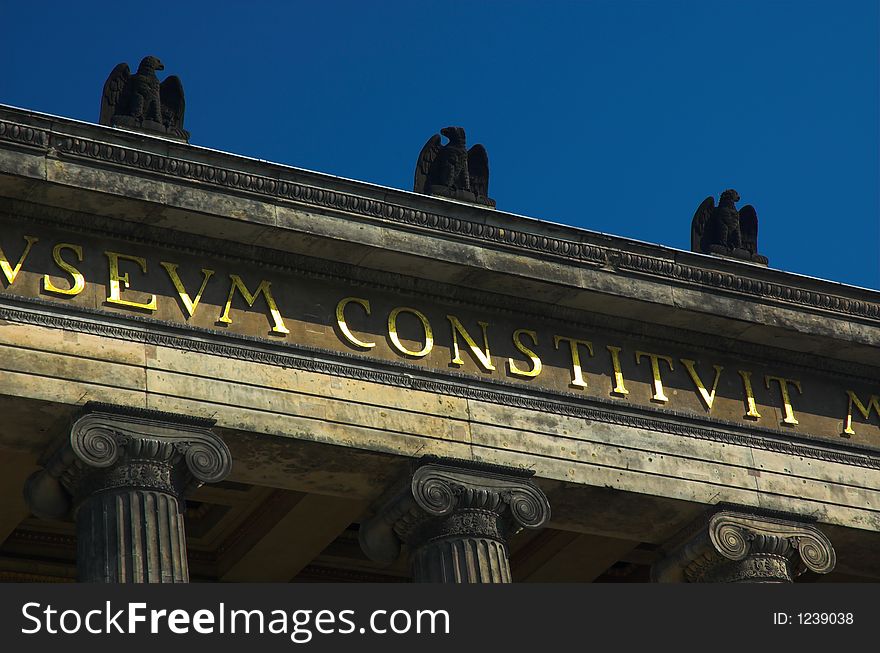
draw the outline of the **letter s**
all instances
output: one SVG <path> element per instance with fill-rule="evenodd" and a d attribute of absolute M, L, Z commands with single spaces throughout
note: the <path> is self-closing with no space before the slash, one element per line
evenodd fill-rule
<path fill-rule="evenodd" d="M 21 629 L 22 634 L 34 634 L 40 631 L 42 625 L 40 620 L 32 615 L 28 614 L 28 608 L 32 606 L 39 608 L 41 604 L 34 602 L 30 602 L 22 605 L 22 615 L 26 618 L 31 620 L 36 623 L 36 627 L 31 630 L 27 630 L 23 628 Z"/>
<path fill-rule="evenodd" d="M 340 634 L 350 634 L 354 632 L 356 628 L 356 624 L 352 620 L 348 618 L 348 615 L 354 615 L 354 610 L 342 610 L 338 615 L 338 619 L 340 623 L 344 623 L 346 625 L 351 627 L 344 630 L 340 628 L 336 631 Z"/>

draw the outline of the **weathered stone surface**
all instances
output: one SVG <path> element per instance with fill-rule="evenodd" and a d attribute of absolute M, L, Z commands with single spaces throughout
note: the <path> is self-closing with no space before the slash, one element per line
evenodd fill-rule
<path fill-rule="evenodd" d="M 117 364 L 112 362 L 91 359 L 84 357 L 42 352 L 32 350 L 28 351 L 8 346 L 0 345 L 0 354 L 3 358 L 6 372 L 60 378 L 115 388 L 119 390 L 129 390 L 143 393 L 146 389 L 146 376 L 143 367 Z M 77 346 L 75 339 L 70 346 L 70 350 L 75 350 Z"/>
<path fill-rule="evenodd" d="M 164 372 L 148 372 L 150 393 L 190 398 L 194 401 L 215 403 L 230 409 L 238 408 L 250 411 L 287 414 L 303 423 L 310 421 L 315 424 L 313 430 L 320 430 L 324 424 L 337 423 L 355 425 L 361 428 L 393 432 L 399 436 L 408 435 L 426 438 L 468 443 L 470 438 L 467 422 L 451 414 L 443 415 L 422 414 L 414 420 L 413 412 L 383 408 L 378 403 L 365 403 L 325 396 L 274 390 L 267 386 L 247 386 L 232 381 L 190 377 Z"/>

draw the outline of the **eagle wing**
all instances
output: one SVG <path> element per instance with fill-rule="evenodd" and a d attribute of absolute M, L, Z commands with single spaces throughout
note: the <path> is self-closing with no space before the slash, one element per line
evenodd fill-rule
<path fill-rule="evenodd" d="M 164 124 L 167 128 L 177 131 L 182 131 L 183 125 L 185 107 L 185 103 L 183 87 L 180 79 L 176 76 L 169 76 L 160 84 L 160 97 Z"/>
<path fill-rule="evenodd" d="M 703 247 L 709 220 L 715 207 L 714 198 L 710 195 L 700 204 L 694 215 L 692 220 L 691 243 L 691 251 L 698 252 L 705 252 L 706 248 Z"/>
<path fill-rule="evenodd" d="M 422 149 L 418 158 L 414 178 L 414 192 L 425 193 L 427 183 L 431 168 L 441 148 L 441 136 L 435 133 L 426 143 Z"/>
<path fill-rule="evenodd" d="M 743 247 L 753 255 L 757 253 L 758 221 L 755 208 L 751 205 L 746 205 L 739 210 L 739 219 L 741 236 Z"/>
<path fill-rule="evenodd" d="M 475 144 L 468 152 L 468 170 L 471 189 L 478 198 L 488 198 L 489 172 L 488 156 L 485 147 L 480 144 Z"/>
<path fill-rule="evenodd" d="M 130 70 L 127 63 L 120 63 L 113 69 L 104 86 L 102 96 L 99 120 L 99 124 L 105 125 L 109 126 L 124 89 L 130 78 Z"/>

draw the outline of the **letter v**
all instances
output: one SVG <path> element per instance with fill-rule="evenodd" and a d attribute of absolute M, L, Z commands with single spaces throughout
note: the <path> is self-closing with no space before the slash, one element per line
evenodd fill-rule
<path fill-rule="evenodd" d="M 707 407 L 707 411 L 711 411 L 716 393 L 717 386 L 723 366 L 714 365 L 715 375 L 713 386 L 710 394 L 706 389 L 695 368 L 695 361 L 686 359 L 680 359 L 682 364 L 684 365 L 690 377 L 696 386 L 700 396 Z"/>
<path fill-rule="evenodd" d="M 34 243 L 38 242 L 38 238 L 25 235 L 24 238 L 27 244 L 20 258 L 14 268 L 10 266 L 10 264 L 1 247 L 0 249 L 0 267 L 9 285 L 13 284 L 20 270 Z"/>
<path fill-rule="evenodd" d="M 198 293 L 193 300 L 186 290 L 177 272 L 178 265 L 173 263 L 161 262 L 160 263 L 167 273 L 179 295 L 184 307 L 188 313 L 188 318 L 193 316 L 208 282 L 208 281 L 215 271 L 202 268 L 204 278 Z"/>

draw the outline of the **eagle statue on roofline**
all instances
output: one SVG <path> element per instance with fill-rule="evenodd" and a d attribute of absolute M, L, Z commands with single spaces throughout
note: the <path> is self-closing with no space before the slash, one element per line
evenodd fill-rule
<path fill-rule="evenodd" d="M 104 85 L 101 103 L 99 124 L 155 133 L 189 142 L 189 133 L 183 127 L 185 104 L 182 84 L 178 76 L 170 76 L 160 83 L 155 72 L 165 69 L 163 63 L 153 55 L 144 57 L 133 76 L 126 62 L 120 63 L 114 68 Z"/>
<path fill-rule="evenodd" d="M 488 197 L 489 172 L 488 157 L 485 147 L 479 144 L 467 149 L 465 131 L 460 127 L 445 127 L 439 132 L 449 140 L 446 145 L 441 145 L 441 134 L 435 134 L 430 138 L 422 149 L 416 165 L 414 180 L 414 192 L 451 198 L 463 201 L 495 207 L 495 201 Z"/>
<path fill-rule="evenodd" d="M 735 203 L 740 200 L 739 194 L 732 188 L 721 193 L 717 207 L 712 196 L 707 197 L 700 205 L 695 213 L 692 221 L 691 242 L 691 251 L 732 257 L 767 265 L 768 261 L 767 257 L 757 253 L 758 222 L 756 211 L 752 205 L 746 205 L 737 211 Z"/>

